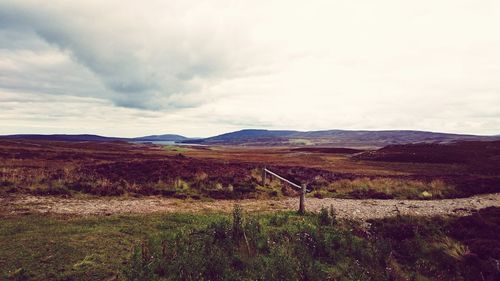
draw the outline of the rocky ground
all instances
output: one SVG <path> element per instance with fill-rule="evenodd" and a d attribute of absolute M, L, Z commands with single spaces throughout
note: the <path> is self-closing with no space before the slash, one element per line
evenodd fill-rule
<path fill-rule="evenodd" d="M 216 212 L 230 212 L 235 204 L 239 204 L 248 212 L 262 211 L 295 210 L 298 206 L 298 198 L 291 198 L 276 200 L 221 200 L 207 201 L 185 200 L 156 197 L 141 197 L 137 198 L 117 197 L 85 198 L 64 198 L 60 197 L 16 195 L 14 196 L 0 198 L 0 214 L 6 216 L 28 214 L 33 213 L 82 216 L 91 215 L 106 215 L 132 213 L 139 214 L 161 212 L 193 212 L 197 213 Z M 316 212 L 323 207 L 334 207 L 339 217 L 351 218 L 362 220 L 392 216 L 399 214 L 404 215 L 429 216 L 442 215 L 454 215 L 463 216 L 480 209 L 492 206 L 500 207 L 500 193 L 464 198 L 426 201 L 422 200 L 363 200 L 327 198 L 323 199 L 311 198 L 306 199 L 306 210 Z"/>

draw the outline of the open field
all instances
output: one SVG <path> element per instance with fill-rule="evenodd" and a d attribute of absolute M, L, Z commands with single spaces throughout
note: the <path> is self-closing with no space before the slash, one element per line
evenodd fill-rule
<path fill-rule="evenodd" d="M 451 0 L 431 1 L 286 1 L 162 0 L 136 1 L 0 0 L 0 281 L 500 281 L 500 51 L 500 1 Z"/>
<path fill-rule="evenodd" d="M 297 183 L 306 183 L 313 192 L 308 195 L 320 198 L 335 197 L 339 198 L 418 199 L 435 199 L 460 197 L 500 191 L 499 150 L 500 142 L 478 142 L 474 145 L 466 145 L 451 148 L 447 145 L 423 149 L 416 146 L 393 146 L 374 151 L 361 151 L 342 149 L 275 147 L 271 148 L 253 147 L 185 146 L 165 146 L 119 142 L 74 142 L 31 140 L 0 140 L 0 194 L 21 194 L 75 196 L 130 196 L 159 195 L 164 197 L 201 199 L 205 198 L 222 199 L 241 199 L 245 198 L 270 199 L 297 195 L 295 190 L 275 180 L 266 182 L 266 186 L 262 186 L 261 167 L 265 166 Z M 436 163 L 435 158 L 449 159 L 443 163 Z M 465 146 L 462 154 L 455 153 Z"/>
<path fill-rule="evenodd" d="M 394 146 L 379 150 L 361 151 L 340 148 L 165 146 L 119 142 L 71 142 L 32 140 L 0 140 L 0 279 L 5 280 L 451 280 L 499 280 L 499 183 L 497 141 L 473 147 L 474 153 L 456 154 L 457 148 Z M 266 185 L 262 185 L 261 170 L 264 166 L 298 183 L 306 183 L 312 192 L 307 195 L 305 216 L 300 216 L 293 212 L 298 206 L 297 190 L 268 177 Z M 432 161 L 439 152 L 445 163 Z"/>
<path fill-rule="evenodd" d="M 365 223 L 341 219 L 334 212 L 324 209 L 318 214 L 297 215 L 293 212 L 250 213 L 235 209 L 231 215 L 221 213 L 199 214 L 171 213 L 167 214 L 126 214 L 105 216 L 29 215 L 2 216 L 0 231 L 0 279 L 5 280 L 378 280 L 498 280 L 500 273 L 498 269 L 499 252 L 500 208 L 488 208 L 467 217 L 435 217 L 419 218 L 406 216 L 372 220 Z"/>

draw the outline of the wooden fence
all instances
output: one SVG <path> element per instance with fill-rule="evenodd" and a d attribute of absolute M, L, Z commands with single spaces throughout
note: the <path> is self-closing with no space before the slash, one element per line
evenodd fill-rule
<path fill-rule="evenodd" d="M 309 190 L 307 190 L 307 186 L 306 184 L 302 184 L 300 185 L 293 182 L 264 167 L 262 170 L 262 186 L 266 186 L 266 178 L 267 174 L 269 174 L 289 184 L 297 189 L 301 191 L 299 205 L 299 211 L 298 209 L 299 214 L 304 214 L 305 212 L 305 196 L 308 191 L 309 193 Z"/>

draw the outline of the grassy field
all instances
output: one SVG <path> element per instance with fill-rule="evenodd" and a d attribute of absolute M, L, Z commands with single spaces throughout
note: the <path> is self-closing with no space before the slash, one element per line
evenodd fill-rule
<path fill-rule="evenodd" d="M 287 212 L 268 214 L 246 214 L 244 210 L 236 208 L 232 215 L 216 214 L 195 215 L 189 214 L 108 216 L 96 217 L 60 217 L 31 215 L 1 218 L 0 237 L 0 277 L 4 280 L 497 280 L 500 275 L 497 267 L 500 251 L 498 232 L 500 228 L 500 209 L 490 208 L 471 216 L 457 219 L 400 217 L 370 221 L 370 225 L 335 218 L 335 212 L 326 209 L 319 214 L 302 216 Z"/>
<path fill-rule="evenodd" d="M 188 147 L 183 146 L 169 145 L 165 145 L 164 144 L 163 149 L 168 152 L 181 153 L 185 153 L 191 150 L 193 150 Z"/>
<path fill-rule="evenodd" d="M 173 231 L 179 228 L 198 226 L 206 224 L 220 216 L 216 215 L 207 216 L 199 215 L 174 214 L 176 215 L 152 215 L 142 216 L 138 215 L 97 217 L 52 217 L 35 215 L 1 218 L 0 235 L 0 267 L 1 277 L 14 280 L 22 280 L 26 278 L 30 280 L 101 280 L 118 275 L 119 279 L 124 279 L 123 271 L 127 266 L 135 245 L 140 245 L 142 241 L 151 235 Z"/>

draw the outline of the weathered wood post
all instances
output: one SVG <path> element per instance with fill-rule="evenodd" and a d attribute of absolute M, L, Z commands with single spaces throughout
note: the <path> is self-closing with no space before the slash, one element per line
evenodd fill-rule
<path fill-rule="evenodd" d="M 305 197 L 307 188 L 306 184 L 302 184 L 302 188 L 300 198 L 299 204 L 299 208 L 298 213 L 300 214 L 304 214 L 305 212 Z"/>
<path fill-rule="evenodd" d="M 265 187 L 266 185 L 266 170 L 265 166 L 262 170 L 262 186 Z"/>

